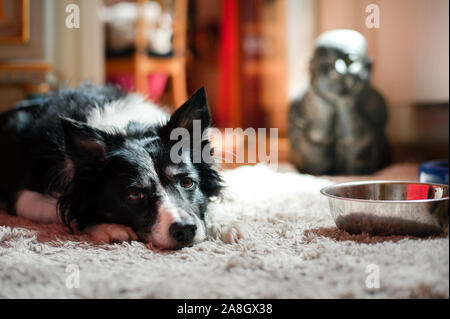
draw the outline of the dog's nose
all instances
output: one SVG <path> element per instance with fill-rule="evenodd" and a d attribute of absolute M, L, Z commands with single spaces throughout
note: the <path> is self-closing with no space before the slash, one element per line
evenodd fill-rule
<path fill-rule="evenodd" d="M 169 233 L 173 239 L 175 239 L 178 243 L 183 244 L 188 244 L 192 242 L 195 235 L 195 234 L 197 227 L 194 223 L 190 222 L 182 222 L 178 223 L 175 223 L 171 225 L 169 229 Z"/>

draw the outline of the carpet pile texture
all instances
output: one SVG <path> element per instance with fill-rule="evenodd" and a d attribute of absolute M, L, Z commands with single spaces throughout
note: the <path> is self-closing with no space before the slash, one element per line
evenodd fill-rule
<path fill-rule="evenodd" d="M 153 251 L 138 242 L 107 245 L 94 244 L 85 234 L 71 234 L 62 226 L 55 224 L 38 224 L 0 212 L 0 298 L 449 298 L 449 236 L 422 239 L 407 237 L 375 237 L 365 234 L 352 236 L 337 229 L 329 213 L 328 201 L 318 191 L 332 181 L 290 172 L 276 172 L 263 165 L 240 167 L 223 173 L 228 186 L 224 199 L 210 206 L 208 216 L 210 239 L 195 246 L 169 252 Z"/>

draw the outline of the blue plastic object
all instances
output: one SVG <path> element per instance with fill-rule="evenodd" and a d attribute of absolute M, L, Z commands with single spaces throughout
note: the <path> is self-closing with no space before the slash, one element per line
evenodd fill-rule
<path fill-rule="evenodd" d="M 449 184 L 449 160 L 435 160 L 433 161 L 425 162 L 419 165 L 419 181 L 422 182 L 432 183 Z"/>

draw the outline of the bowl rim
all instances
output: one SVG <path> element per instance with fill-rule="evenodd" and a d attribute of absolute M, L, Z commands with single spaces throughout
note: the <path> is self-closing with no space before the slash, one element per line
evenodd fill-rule
<path fill-rule="evenodd" d="M 351 182 L 339 183 L 332 184 L 322 188 L 320 191 L 321 194 L 327 197 L 331 198 L 345 201 L 349 201 L 379 203 L 400 203 L 404 204 L 409 203 L 429 203 L 449 200 L 449 196 L 441 198 L 433 199 L 407 200 L 383 200 L 365 199 L 351 198 L 338 196 L 330 194 L 327 191 L 332 188 L 336 187 L 347 186 L 354 186 L 374 184 L 416 184 L 429 185 L 440 186 L 448 189 L 449 185 L 444 184 L 423 182 L 415 181 L 404 181 L 382 180 L 377 180 L 375 181 L 355 181 Z"/>

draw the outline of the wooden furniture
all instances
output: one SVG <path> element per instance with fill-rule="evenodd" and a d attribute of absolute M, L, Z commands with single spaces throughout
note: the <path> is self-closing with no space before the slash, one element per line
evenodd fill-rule
<path fill-rule="evenodd" d="M 51 70 L 51 68 L 50 64 L 42 62 L 38 62 L 34 63 L 0 63 L 0 72 L 10 72 L 14 74 L 16 74 L 20 72 L 36 72 L 40 73 L 47 72 Z"/>
<path fill-rule="evenodd" d="M 258 53 L 250 51 L 249 58 L 245 58 L 245 53 L 243 54 L 242 69 L 242 75 L 244 79 L 258 79 L 258 95 L 253 97 L 259 106 L 258 110 L 254 111 L 253 117 L 259 116 L 261 118 L 263 113 L 266 121 L 260 120 L 261 123 L 248 123 L 253 125 L 262 125 L 279 129 L 279 136 L 285 136 L 286 130 L 288 102 L 287 99 L 287 81 L 286 52 L 285 33 L 286 35 L 285 23 L 286 19 L 285 15 L 286 5 L 286 0 L 265 1 L 261 0 L 252 0 L 253 4 L 252 9 L 255 12 L 245 21 L 244 19 L 241 29 L 242 36 L 254 41 L 258 49 Z"/>
<path fill-rule="evenodd" d="M 3 0 L 0 0 L 0 22 L 14 21 L 20 23 L 20 29 L 18 33 L 13 35 L 7 36 L 0 36 L 0 43 L 11 43 L 16 44 L 25 43 L 29 41 L 30 35 L 30 5 L 29 0 L 16 0 L 19 8 L 18 17 L 7 17 L 4 11 L 4 5 L 6 5 Z"/>
<path fill-rule="evenodd" d="M 286 0 L 248 0 L 244 1 L 234 0 L 223 0 L 223 7 L 221 45 L 219 53 L 220 61 L 219 83 L 218 108 L 215 113 L 218 114 L 218 124 L 223 127 L 270 127 L 279 129 L 279 136 L 286 136 L 286 129 L 288 104 L 287 93 L 287 69 L 286 65 L 285 20 Z M 238 69 L 233 69 L 236 64 Z"/>
<path fill-rule="evenodd" d="M 28 63 L 0 63 L 0 86 L 20 86 L 25 95 L 46 93 L 50 91 L 50 86 L 45 80 L 46 74 L 52 70 L 52 68 L 50 64 L 42 62 Z"/>
<path fill-rule="evenodd" d="M 135 40 L 135 52 L 133 56 L 129 58 L 111 58 L 106 61 L 106 74 L 109 76 L 126 73 L 133 73 L 135 79 L 136 91 L 144 95 L 148 94 L 148 75 L 155 72 L 162 72 L 168 75 L 171 81 L 174 106 L 179 107 L 186 101 L 187 97 L 186 74 L 186 42 L 187 16 L 188 4 L 187 0 L 175 0 L 173 8 L 174 14 L 172 26 L 173 30 L 173 55 L 166 57 L 155 57 L 147 55 L 147 41 L 145 36 L 146 24 L 142 8 L 147 0 L 137 0 L 138 4 L 140 8 L 136 27 Z"/>
<path fill-rule="evenodd" d="M 285 23 L 286 19 L 286 0 L 277 0 L 268 3 L 264 11 L 263 20 L 267 22 L 263 24 L 264 32 L 268 44 L 272 46 L 269 52 L 266 52 L 261 65 L 261 69 L 263 81 L 262 86 L 262 103 L 267 115 L 268 121 L 265 125 L 278 128 L 280 137 L 286 136 L 287 130 L 288 98 L 287 94 L 288 88 L 287 80 L 286 43 L 286 27 Z"/>

